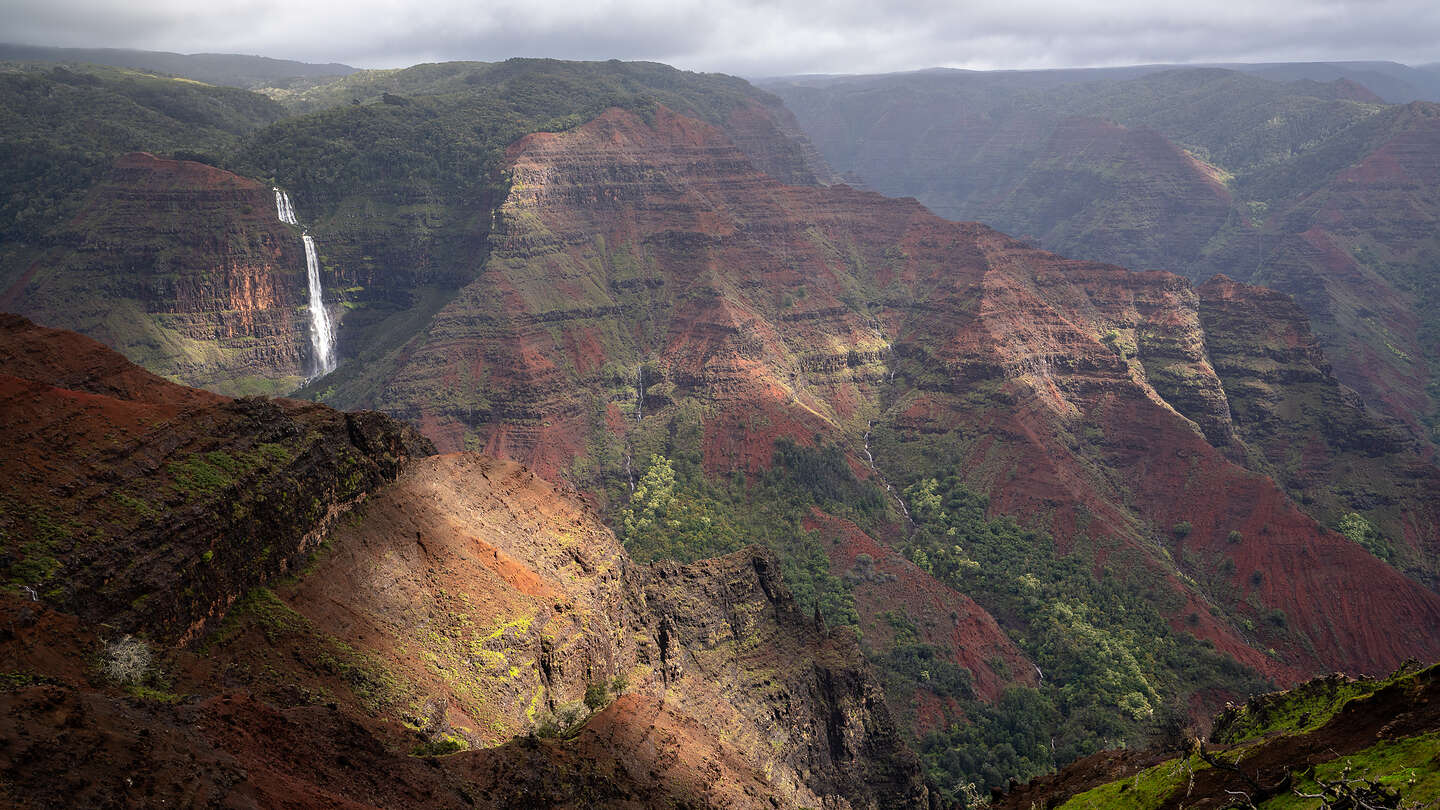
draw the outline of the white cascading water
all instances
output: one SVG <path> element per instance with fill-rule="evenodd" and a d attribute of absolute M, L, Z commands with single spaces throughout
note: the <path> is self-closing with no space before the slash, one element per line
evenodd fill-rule
<path fill-rule="evenodd" d="M 336 366 L 333 325 L 323 301 L 323 291 L 319 271 L 318 253 L 313 239 L 306 230 L 302 235 L 306 256 L 311 326 L 310 333 L 316 369 L 312 379 L 333 371 Z M 277 215 L 281 222 L 291 225 L 299 225 L 287 193 L 275 187 Z"/>
<path fill-rule="evenodd" d="M 334 338 L 333 329 L 329 314 L 323 302 L 318 259 L 314 240 L 307 232 L 302 235 L 305 248 L 309 291 L 309 307 L 311 315 L 311 339 L 318 368 L 315 376 L 321 376 L 335 369 Z"/>
<path fill-rule="evenodd" d="M 298 225 L 294 212 L 287 194 L 277 187 L 274 190 L 276 198 L 277 212 L 279 220 L 283 223 L 293 225 Z"/>

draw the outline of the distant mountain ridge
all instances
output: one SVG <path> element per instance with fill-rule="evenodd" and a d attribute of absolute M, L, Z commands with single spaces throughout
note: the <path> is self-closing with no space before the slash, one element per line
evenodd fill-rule
<path fill-rule="evenodd" d="M 5 43 L 0 43 L 0 60 L 98 64 L 173 75 L 217 85 L 251 88 L 270 85 L 289 79 L 303 78 L 307 79 L 344 76 L 356 72 L 357 68 L 337 63 L 321 64 L 251 55 L 206 53 L 188 54 L 154 51 L 105 48 L 68 48 Z"/>
<path fill-rule="evenodd" d="M 974 76 L 1010 86 L 1036 89 L 1091 82 L 1128 80 L 1166 71 L 1216 68 L 1250 74 L 1276 81 L 1308 80 L 1325 83 L 1343 79 L 1360 83 L 1388 103 L 1405 103 L 1413 101 L 1440 101 L 1440 63 L 1413 66 L 1387 61 L 1340 61 L 1336 62 L 1282 62 L 1162 63 L 1110 67 L 978 70 L 951 68 L 934 68 L 878 74 L 819 74 L 757 77 L 753 80 L 760 86 L 791 84 L 806 86 L 823 86 L 833 83 L 872 80 L 883 82 L 904 77 L 947 76 Z"/>
<path fill-rule="evenodd" d="M 947 219 L 976 219 L 1068 256 L 1179 272 L 1199 283 L 1218 273 L 1292 294 L 1309 315 L 1340 380 L 1381 410 L 1406 422 L 1421 440 L 1440 441 L 1440 315 L 1435 311 L 1434 232 L 1440 209 L 1432 191 L 1437 169 L 1436 103 L 1388 104 L 1335 65 L 1277 66 L 1266 69 L 1305 76 L 1288 82 L 1219 67 L 1173 69 L 1116 79 L 1063 83 L 1063 75 L 943 72 L 765 83 L 784 99 L 834 170 L 884 194 L 914 196 Z M 1390 69 L 1383 63 L 1359 63 L 1368 70 Z"/>

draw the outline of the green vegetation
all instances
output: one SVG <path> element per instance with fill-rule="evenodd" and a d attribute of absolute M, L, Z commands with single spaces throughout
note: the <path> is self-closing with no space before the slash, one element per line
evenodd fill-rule
<path fill-rule="evenodd" d="M 72 518 L 60 518 L 50 508 L 40 504 L 19 501 L 7 495 L 0 495 L 0 548 L 5 552 L 4 577 L 12 585 L 42 588 L 54 582 L 63 568 L 62 558 L 87 532 L 86 528 Z"/>
<path fill-rule="evenodd" d="M 1144 810 L 1160 806 L 1165 799 L 1188 783 L 1195 771 L 1205 769 L 1208 765 L 1193 755 L 1181 759 L 1168 761 L 1140 772 L 1129 778 L 1097 787 L 1073 797 L 1060 806 L 1063 810 Z"/>
<path fill-rule="evenodd" d="M 583 701 L 587 709 L 593 713 L 608 705 L 610 698 L 610 691 L 609 684 L 602 682 L 592 682 L 587 685 Z"/>
<path fill-rule="evenodd" d="M 1381 792 L 1369 787 L 1375 786 L 1399 799 L 1398 805 L 1371 801 L 1374 807 L 1395 806 L 1417 810 L 1440 805 L 1440 769 L 1437 765 L 1436 752 L 1440 750 L 1440 733 L 1430 733 L 1395 741 L 1384 741 L 1352 755 L 1341 757 L 1300 773 L 1291 795 L 1277 797 L 1260 805 L 1265 810 L 1321 810 L 1327 802 L 1331 807 L 1356 806 L 1343 804 L 1346 793 L 1353 795 L 1356 790 L 1368 790 L 1372 797 Z M 1337 784 L 1350 789 L 1336 790 Z M 1326 801 L 1313 797 L 1326 795 Z"/>
<path fill-rule="evenodd" d="M 257 473 L 268 473 L 282 468 L 293 458 L 293 450 L 279 443 L 266 443 L 244 452 L 229 452 L 218 450 L 197 453 L 167 463 L 166 468 L 172 479 L 170 488 L 190 499 L 212 498 L 228 490 L 239 482 Z"/>
<path fill-rule="evenodd" d="M 956 474 L 921 480 L 904 490 L 918 528 L 905 543 L 905 552 L 915 563 L 960 592 L 970 595 L 993 615 L 1015 618 L 1012 636 L 1045 675 L 1038 689 L 1012 687 L 995 707 L 969 702 L 963 708 L 970 722 L 932 733 L 920 742 L 927 767 L 937 783 L 952 790 L 969 782 L 984 786 L 1003 784 L 1010 778 L 1027 779 L 1102 748 L 1144 744 L 1169 705 L 1201 686 L 1227 684 L 1243 694 L 1264 685 L 1258 677 L 1191 635 L 1174 633 L 1164 619 L 1162 596 L 1153 589 L 1146 561 L 1120 562 L 1128 552 L 1115 548 L 1100 572 L 1086 553 L 1057 554 L 1052 539 L 1004 518 L 986 519 L 987 501 L 967 489 Z"/>
<path fill-rule="evenodd" d="M 1180 793 L 1190 796 L 1192 775 L 1209 767 L 1237 770 L 1235 788 L 1250 783 L 1279 784 L 1281 775 L 1288 772 L 1294 780 L 1277 794 L 1249 803 L 1238 792 L 1230 791 L 1226 797 L 1237 806 L 1259 807 L 1263 810 L 1320 810 L 1326 807 L 1382 807 L 1418 810 L 1440 802 L 1440 734 L 1432 730 L 1396 738 L 1382 739 L 1354 753 L 1336 756 L 1329 741 L 1301 743 L 1297 737 L 1318 732 L 1324 736 L 1327 725 L 1353 701 L 1378 701 L 1350 706 L 1351 715 L 1362 716 L 1378 711 L 1395 712 L 1400 716 L 1427 699 L 1435 678 L 1434 666 L 1427 670 L 1404 668 L 1387 678 L 1353 681 L 1337 675 L 1312 681 L 1290 690 L 1251 698 L 1246 705 L 1219 715 L 1212 741 L 1224 747 L 1221 751 L 1206 750 L 1193 740 L 1184 757 L 1174 757 L 1130 777 L 1105 784 L 1070 798 L 1061 808 L 1132 808 L 1146 810 L 1169 805 Z M 1356 733 L 1343 721 L 1336 732 L 1340 743 Z M 1294 765 L 1276 764 L 1278 757 L 1293 749 L 1296 753 Z M 1256 775 L 1257 762 L 1267 762 L 1265 774 Z"/>
<path fill-rule="evenodd" d="M 194 455 L 179 461 L 171 462 L 166 466 L 173 478 L 172 487 L 188 497 L 211 497 L 227 489 L 235 483 L 234 474 L 237 468 L 233 458 L 222 451 L 215 451 L 208 453 Z"/>
<path fill-rule="evenodd" d="M 1375 526 L 1358 513 L 1350 512 L 1342 518 L 1337 528 L 1346 538 L 1360 545 L 1375 556 L 1387 562 L 1392 562 L 1394 558 L 1394 548 L 1386 538 L 1382 536 Z"/>
<path fill-rule="evenodd" d="M 470 745 L 467 739 L 452 731 L 443 731 L 435 735 L 433 739 L 428 740 L 415 747 L 412 752 L 412 756 L 427 757 L 443 756 L 468 750 Z"/>
<path fill-rule="evenodd" d="M 166 689 L 137 684 L 126 687 L 127 693 L 139 700 L 151 703 L 172 704 L 177 703 L 181 700 L 181 696 Z"/>
<path fill-rule="evenodd" d="M 1333 675 L 1328 678 L 1314 680 L 1288 691 L 1252 697 L 1246 704 L 1223 715 L 1212 736 L 1218 742 L 1232 744 L 1274 733 L 1295 734 L 1313 730 L 1328 721 L 1352 698 L 1370 694 L 1390 680 L 1351 680 Z"/>
<path fill-rule="evenodd" d="M 967 700 L 974 699 L 973 675 L 970 671 L 952 662 L 945 651 L 920 641 L 918 628 L 906 615 L 890 610 L 883 616 L 895 632 L 892 644 L 888 650 L 878 655 L 876 662 L 891 679 L 897 679 L 901 685 L 919 685 L 940 697 Z"/>
<path fill-rule="evenodd" d="M 285 113 L 279 105 L 254 93 L 104 67 L 14 66 L 0 72 L 0 186 L 7 190 L 0 200 L 0 239 L 16 242 L 42 242 L 50 229 L 76 212 L 87 190 L 109 172 L 113 159 L 128 151 L 148 151 L 162 153 L 179 151 L 211 161 L 237 145 L 241 136 L 280 119 Z"/>
<path fill-rule="evenodd" d="M 542 717 L 533 729 L 534 737 L 569 739 L 577 734 L 594 711 L 581 702 L 573 702 L 557 707 L 555 711 Z"/>
<path fill-rule="evenodd" d="M 616 519 L 617 531 L 627 549 L 638 560 L 672 559 L 690 561 L 730 553 L 752 543 L 770 547 L 779 558 L 785 582 L 805 612 L 818 611 L 830 625 L 858 625 L 858 618 L 848 586 L 832 573 L 817 532 L 806 530 L 802 524 L 813 505 L 832 513 L 863 518 L 866 513 L 884 512 L 884 497 L 877 489 L 854 478 L 837 447 L 810 448 L 782 440 L 777 445 L 773 467 L 754 481 L 737 476 L 716 482 L 703 474 L 698 453 L 675 449 L 671 457 L 655 455 Z"/>

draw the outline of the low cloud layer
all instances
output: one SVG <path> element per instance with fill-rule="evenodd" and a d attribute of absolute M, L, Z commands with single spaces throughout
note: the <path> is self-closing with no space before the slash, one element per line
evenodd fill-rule
<path fill-rule="evenodd" d="M 370 67 L 396 67 L 427 61 L 542 56 L 577 59 L 649 59 L 687 68 L 755 76 L 800 73 L 862 73 L 930 67 L 1007 68 L 1085 66 L 1179 62 L 1384 59 L 1416 64 L 1440 62 L 1440 5 L 1430 0 L 1287 0 L 1195 3 L 1176 0 L 1082 0 L 1067 3 L 1015 0 L 861 2 L 854 0 L 820 3 L 786 0 L 520 0 L 389 2 L 378 0 L 315 0 L 309 3 L 264 0 L 8 0 L 0 14 L 0 40 L 39 45 L 134 48 L 186 52 L 232 52 Z"/>

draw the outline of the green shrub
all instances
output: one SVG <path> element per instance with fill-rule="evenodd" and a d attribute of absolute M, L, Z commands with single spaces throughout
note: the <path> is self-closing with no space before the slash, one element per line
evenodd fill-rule
<path fill-rule="evenodd" d="M 1373 555 L 1387 562 L 1393 562 L 1394 550 L 1390 542 L 1379 533 L 1375 526 L 1358 513 L 1352 512 L 1344 516 L 1339 523 L 1337 530 L 1348 539 L 1362 546 Z"/>
<path fill-rule="evenodd" d="M 592 712 L 598 711 L 606 705 L 609 701 L 609 691 L 606 684 L 602 682 L 595 682 L 587 685 L 583 701 L 586 707 Z"/>

